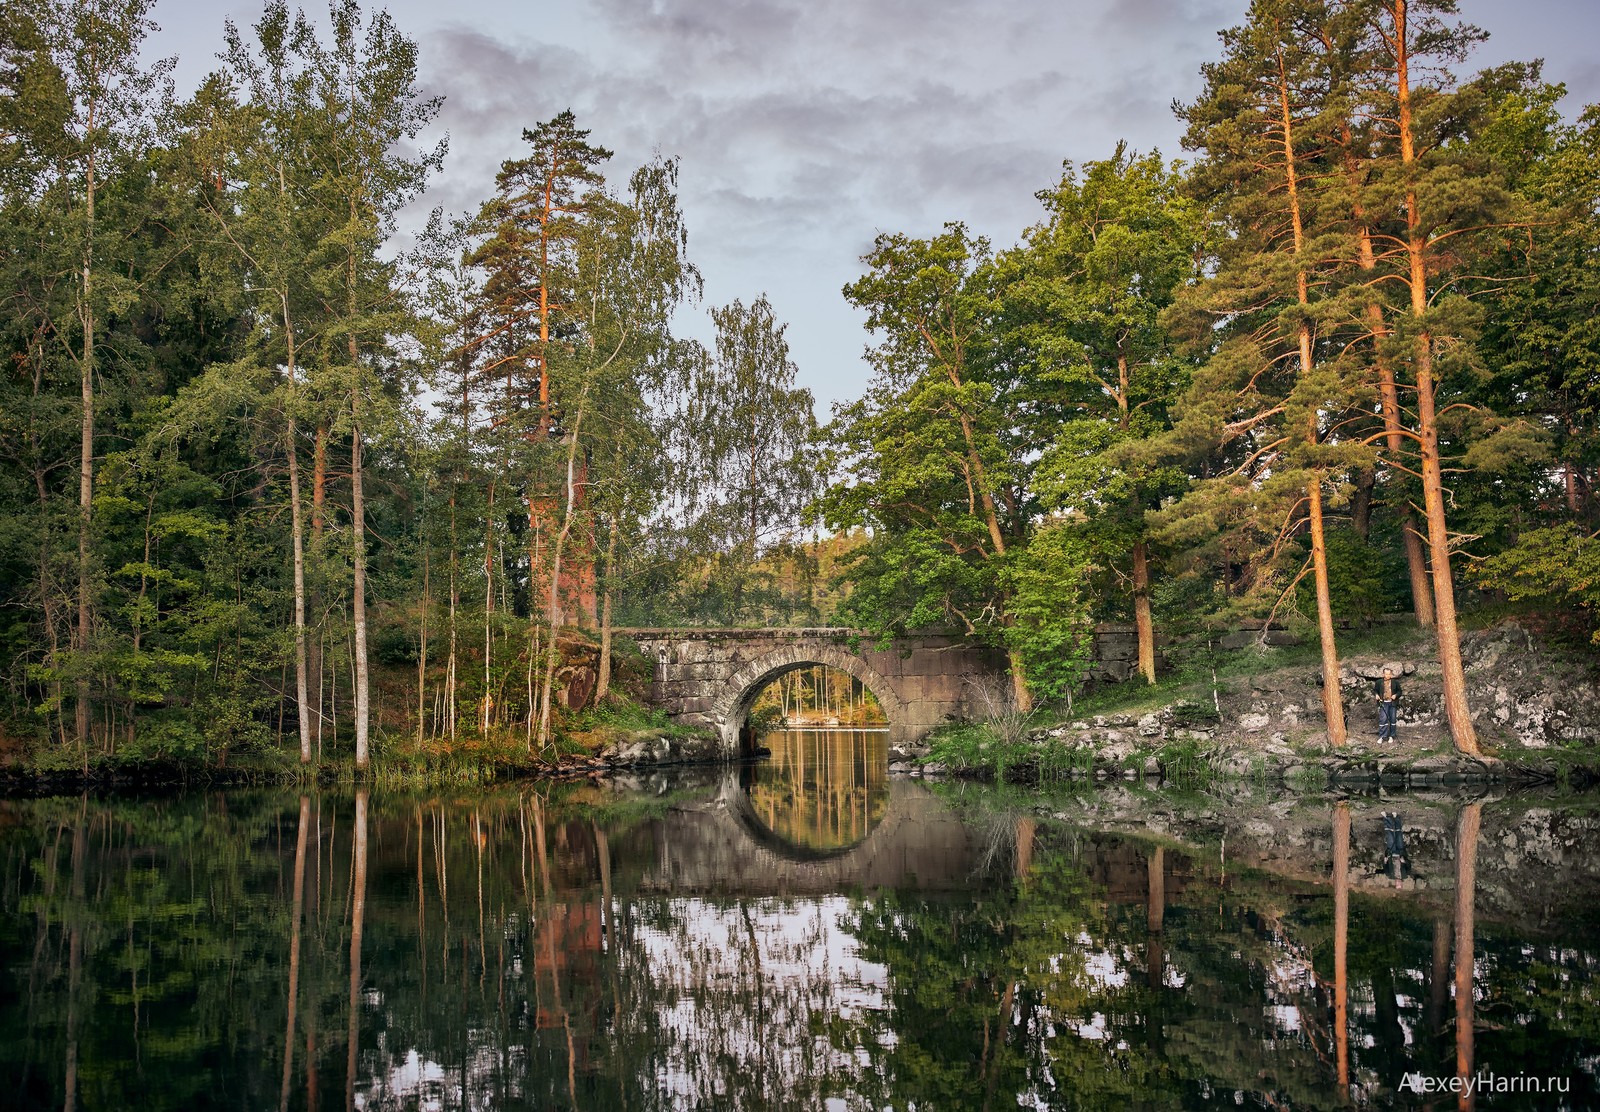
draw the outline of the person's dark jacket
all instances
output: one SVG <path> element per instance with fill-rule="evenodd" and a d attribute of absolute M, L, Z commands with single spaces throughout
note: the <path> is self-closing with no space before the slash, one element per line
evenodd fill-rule
<path fill-rule="evenodd" d="M 1390 688 L 1392 696 L 1397 699 L 1402 695 L 1401 685 L 1398 677 L 1391 677 L 1390 682 Z M 1373 682 L 1373 692 L 1375 696 L 1381 700 L 1383 697 L 1383 679 L 1380 677 Z"/>

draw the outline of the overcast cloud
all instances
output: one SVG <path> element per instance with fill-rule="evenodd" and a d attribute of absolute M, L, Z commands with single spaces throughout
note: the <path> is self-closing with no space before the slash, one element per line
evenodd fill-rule
<path fill-rule="evenodd" d="M 446 99 L 436 130 L 451 136 L 448 164 L 421 209 L 470 210 L 487 195 L 500 160 L 524 153 L 521 131 L 571 106 L 596 143 L 617 151 L 611 174 L 618 182 L 655 151 L 679 157 L 691 254 L 706 275 L 706 305 L 767 293 L 788 330 L 792 353 L 825 418 L 827 403 L 859 395 L 865 380 L 861 318 L 839 295 L 879 230 L 931 235 L 946 220 L 961 220 L 1005 246 L 1040 215 L 1034 193 L 1058 179 L 1062 161 L 1105 158 L 1123 138 L 1137 149 L 1181 156 L 1171 103 L 1196 95 L 1199 64 L 1216 56 L 1216 32 L 1242 18 L 1247 0 L 1023 0 L 988 4 L 953 0 L 600 0 L 538 5 L 507 0 L 395 0 L 387 5 L 402 30 L 419 42 L 423 84 Z M 1569 84 L 1568 115 L 1600 99 L 1600 4 L 1592 0 L 1460 0 L 1464 17 L 1492 32 L 1473 68 L 1513 58 L 1545 57 L 1547 78 Z M 180 80 L 191 84 L 213 65 L 225 14 L 248 25 L 260 8 L 254 3 L 158 0 L 152 53 L 180 55 Z M 705 307 L 684 317 L 684 329 L 709 340 Z"/>

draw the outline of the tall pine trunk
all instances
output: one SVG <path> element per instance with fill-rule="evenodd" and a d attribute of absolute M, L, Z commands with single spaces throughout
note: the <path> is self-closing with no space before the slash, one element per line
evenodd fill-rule
<path fill-rule="evenodd" d="M 366 770 L 370 764 L 370 744 L 369 737 L 370 715 L 368 636 L 366 601 L 367 556 L 365 538 L 362 451 L 358 393 L 353 403 L 351 494 L 352 504 L 352 561 L 353 569 L 352 602 L 353 619 L 355 763 L 358 770 Z"/>
<path fill-rule="evenodd" d="M 90 682 L 85 666 L 91 638 L 91 539 L 93 484 L 95 337 L 96 319 L 92 302 L 93 280 L 92 270 L 96 189 L 96 159 L 93 145 L 96 105 L 90 102 L 88 121 L 89 146 L 85 190 L 86 209 L 81 294 L 78 308 L 82 333 L 82 356 L 80 360 L 81 398 L 79 511 L 78 518 L 77 614 L 73 646 L 78 655 L 75 706 L 75 730 L 78 742 L 87 749 L 90 731 Z"/>
<path fill-rule="evenodd" d="M 1431 332 L 1427 326 L 1428 290 L 1426 268 L 1426 233 L 1422 227 L 1415 184 L 1407 187 L 1405 198 L 1407 259 L 1411 314 L 1418 327 L 1414 348 L 1417 397 L 1417 426 L 1428 545 L 1432 567 L 1435 625 L 1446 715 L 1456 747 L 1462 753 L 1475 756 L 1480 754 L 1467 696 L 1456 615 L 1438 436 Z M 1408 174 L 1414 173 L 1416 161 L 1409 72 L 1408 0 L 1392 0 L 1396 57 L 1397 124 L 1401 161 Z"/>
<path fill-rule="evenodd" d="M 1313 463 L 1307 487 L 1308 515 L 1322 667 L 1322 699 L 1330 744 L 1340 747 L 1347 739 L 1339 677 L 1338 656 L 1333 622 L 1322 510 L 1323 469 Z M 1310 311 L 1307 267 L 1304 258 L 1304 228 L 1288 75 L 1280 52 L 1278 75 L 1279 108 L 1285 164 L 1285 180 L 1296 262 L 1296 297 L 1302 310 Z M 1299 370 L 1303 381 L 1310 378 L 1314 370 L 1313 340 L 1309 323 L 1302 319 L 1298 329 Z M 1306 446 L 1314 450 L 1320 442 L 1317 408 L 1313 407 L 1307 422 Z"/>
<path fill-rule="evenodd" d="M 296 354 L 294 333 L 285 297 L 284 302 L 284 321 L 287 346 L 287 370 L 289 393 L 285 431 L 290 484 L 293 579 L 294 642 L 297 714 L 301 763 L 306 766 L 312 762 L 312 731 L 310 713 L 306 618 L 306 584 L 303 522 L 298 442 L 294 410 L 297 399 Z"/>
<path fill-rule="evenodd" d="M 1397 456 L 1402 449 L 1403 435 L 1397 385 L 1393 368 L 1381 346 L 1392 333 L 1385 321 L 1381 303 L 1374 297 L 1367 301 L 1364 310 L 1372 340 L 1386 444 L 1391 454 Z M 1427 565 L 1410 503 L 1404 503 L 1397 510 L 1407 564 L 1415 620 L 1423 627 L 1431 627 L 1435 618 Z M 1347 122 L 1340 131 L 1348 183 L 1356 199 L 1352 206 L 1357 235 L 1358 265 L 1369 281 L 1376 268 L 1376 258 L 1364 204 L 1359 195 L 1360 184 L 1350 127 Z"/>

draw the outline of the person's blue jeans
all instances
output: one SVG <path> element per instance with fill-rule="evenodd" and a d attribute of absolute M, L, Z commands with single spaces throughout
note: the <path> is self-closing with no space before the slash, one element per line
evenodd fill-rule
<path fill-rule="evenodd" d="M 1379 707 L 1379 717 L 1378 738 L 1382 740 L 1395 740 L 1397 721 L 1397 702 L 1393 701 L 1385 702 L 1380 700 Z"/>

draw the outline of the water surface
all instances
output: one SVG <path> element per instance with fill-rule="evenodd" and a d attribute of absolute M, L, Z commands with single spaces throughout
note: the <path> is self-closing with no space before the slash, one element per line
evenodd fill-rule
<path fill-rule="evenodd" d="M 1054 797 L 963 785 L 939 790 L 884 776 L 880 735 L 844 732 L 787 739 L 764 766 L 688 777 L 425 795 L 241 792 L 130 799 L 0 801 L 0 1084 L 8 1108 L 177 1108 L 1205 1108 L 1416 1107 L 1405 1076 L 1514 1075 L 1564 1080 L 1566 1095 L 1476 1094 L 1477 1108 L 1595 1107 L 1600 1056 L 1600 817 L 1584 797 L 1350 799 L 1155 793 L 1121 787 Z M 1384 838 L 1385 815 L 1398 815 L 1402 853 Z"/>

